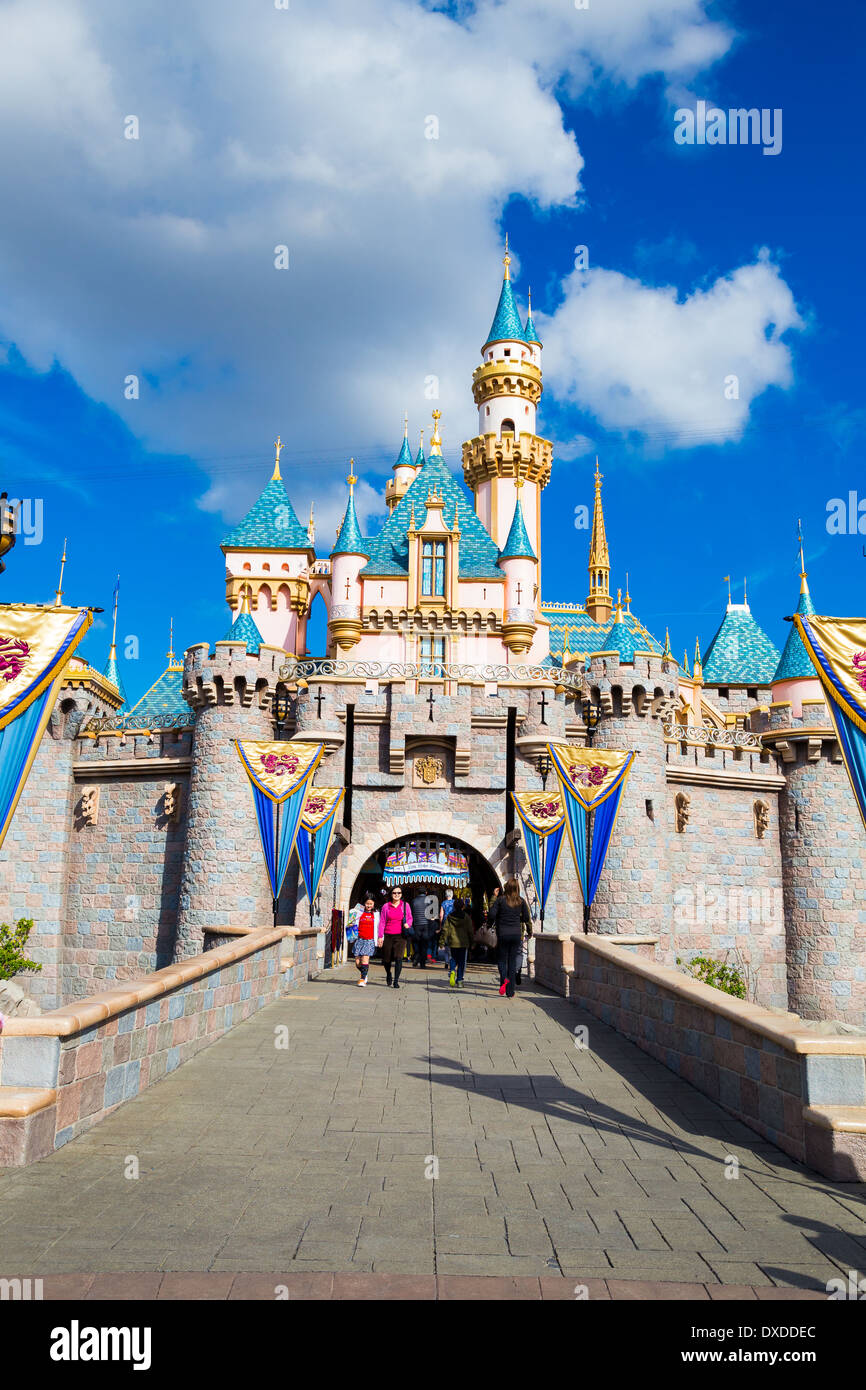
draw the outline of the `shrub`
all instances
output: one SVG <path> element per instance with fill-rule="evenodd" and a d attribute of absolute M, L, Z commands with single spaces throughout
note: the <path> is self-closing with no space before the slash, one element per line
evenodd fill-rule
<path fill-rule="evenodd" d="M 20 918 L 14 928 L 4 923 L 0 923 L 0 980 L 10 979 L 19 972 L 24 970 L 41 971 L 42 965 L 24 956 L 24 949 L 34 924 L 32 919 Z"/>
<path fill-rule="evenodd" d="M 742 999 L 746 998 L 746 983 L 738 968 L 729 966 L 725 962 L 702 956 L 696 956 L 689 962 L 684 962 L 677 956 L 677 963 L 685 966 L 686 970 L 692 977 L 733 996 Z"/>

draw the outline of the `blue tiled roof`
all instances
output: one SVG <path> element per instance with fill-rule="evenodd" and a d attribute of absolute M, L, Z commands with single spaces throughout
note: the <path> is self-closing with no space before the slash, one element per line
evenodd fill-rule
<path fill-rule="evenodd" d="M 420 446 L 414 462 L 414 465 L 416 469 L 424 466 L 425 458 L 423 450 L 423 446 Z"/>
<path fill-rule="evenodd" d="M 526 528 L 520 499 L 518 494 L 510 530 L 504 547 L 501 552 L 500 558 L 511 558 L 524 557 L 536 559 Z"/>
<path fill-rule="evenodd" d="M 113 683 L 117 688 L 122 698 L 122 702 L 118 712 L 122 711 L 127 702 L 127 697 L 120 673 L 116 655 L 109 656 L 109 658 L 103 671 L 103 675 Z"/>
<path fill-rule="evenodd" d="M 431 486 L 444 498 L 443 517 L 451 524 L 456 503 L 460 530 L 459 555 L 459 579 L 504 579 L 503 573 L 497 564 L 499 553 L 497 546 L 477 516 L 470 497 L 450 472 L 441 454 L 435 453 L 427 460 L 404 495 L 397 504 L 378 535 L 365 541 L 369 562 L 361 571 L 362 577 L 408 575 L 408 543 L 407 534 L 414 504 L 415 525 L 420 528 L 426 517 L 426 499 Z"/>
<path fill-rule="evenodd" d="M 352 491 L 350 493 L 346 509 L 334 548 L 331 553 L 332 557 L 341 554 L 351 554 L 365 556 L 370 556 L 370 543 L 362 537 L 357 518 Z"/>
<path fill-rule="evenodd" d="M 663 647 L 634 614 L 625 611 L 616 633 L 611 631 L 617 623 L 615 619 L 607 624 L 601 624 L 593 621 L 586 612 L 576 607 L 569 611 L 542 603 L 541 611 L 550 623 L 550 649 L 553 656 L 561 656 L 564 644 L 565 630 L 567 625 L 569 649 L 571 653 L 593 653 L 598 651 L 617 650 L 624 656 L 626 652 L 615 644 L 621 641 L 625 650 L 629 646 L 626 633 L 631 634 L 633 655 L 634 650 L 649 651 L 661 656 Z"/>
<path fill-rule="evenodd" d="M 601 650 L 617 651 L 624 662 L 633 663 L 635 650 L 643 645 L 637 638 L 636 630 L 627 625 L 624 614 L 620 619 L 614 618 L 607 629 Z"/>
<path fill-rule="evenodd" d="M 767 635 L 756 622 L 747 605 L 736 604 L 728 608 L 720 626 L 708 647 L 703 660 L 703 677 L 705 684 L 728 685 L 769 685 L 772 681 L 780 660 L 780 653 Z"/>
<path fill-rule="evenodd" d="M 792 624 L 781 659 L 772 680 L 777 681 L 808 678 L 817 679 L 817 673 L 794 624 Z M 796 613 L 813 615 L 816 611 L 807 588 L 800 596 Z"/>
<path fill-rule="evenodd" d="M 484 346 L 499 340 L 511 340 L 524 341 L 524 330 L 514 296 L 510 280 L 504 279 L 497 308 L 490 332 Z"/>
<path fill-rule="evenodd" d="M 527 343 L 532 344 L 542 345 L 535 328 L 530 311 L 528 315 L 524 335 L 524 339 Z"/>
<path fill-rule="evenodd" d="M 145 726 L 150 718 L 189 714 L 190 710 L 182 696 L 183 668 L 169 666 L 125 716 L 125 723 L 133 727 Z"/>
<path fill-rule="evenodd" d="M 313 551 L 307 532 L 298 519 L 281 479 L 271 479 L 256 502 L 241 522 L 228 533 L 221 543 L 223 548 L 262 550 L 303 551 Z"/>
<path fill-rule="evenodd" d="M 245 641 L 248 655 L 257 655 L 263 639 L 251 614 L 242 610 L 237 613 L 229 630 L 221 640 L 238 642 Z"/>

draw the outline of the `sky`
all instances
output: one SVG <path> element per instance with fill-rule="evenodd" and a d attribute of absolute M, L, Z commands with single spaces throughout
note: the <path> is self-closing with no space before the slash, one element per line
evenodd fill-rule
<path fill-rule="evenodd" d="M 528 288 L 544 350 L 539 432 L 554 442 L 554 472 L 542 499 L 543 599 L 583 601 L 588 532 L 575 529 L 599 455 L 614 589 L 629 582 L 633 612 L 677 653 L 708 645 L 727 604 L 726 574 L 780 649 L 798 596 L 798 518 L 816 607 L 825 614 L 863 614 L 866 537 L 862 371 L 863 121 L 859 99 L 866 21 L 854 0 L 818 9 L 806 0 L 587 0 L 488 0 L 440 5 L 413 0 L 202 0 L 119 7 L 114 0 L 0 0 L 0 459 L 0 486 L 23 501 L 24 528 L 1 580 L 3 601 L 52 601 L 66 537 L 65 601 L 104 607 L 81 650 L 99 668 L 107 660 L 112 592 L 120 574 L 119 653 L 126 691 L 134 700 L 164 668 L 171 618 L 177 649 L 223 636 L 230 625 L 220 541 L 268 482 L 278 433 L 285 481 L 299 517 L 315 502 L 319 553 L 328 554 L 345 502 L 349 459 L 354 457 L 359 515 L 368 534 L 384 519 L 384 491 L 408 411 L 412 446 L 438 407 L 446 459 L 458 474 L 462 441 L 477 432 L 470 382 L 498 300 L 505 232 L 509 234 L 515 292 L 524 311 Z M 766 111 L 764 143 L 679 143 L 687 112 Z M 323 613 L 318 612 L 309 645 L 323 651 Z"/>

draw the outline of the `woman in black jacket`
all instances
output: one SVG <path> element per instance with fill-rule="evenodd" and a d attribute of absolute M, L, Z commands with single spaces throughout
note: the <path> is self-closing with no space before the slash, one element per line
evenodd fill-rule
<path fill-rule="evenodd" d="M 488 923 L 496 929 L 498 944 L 498 959 L 501 982 L 499 993 L 511 998 L 515 991 L 515 981 L 522 953 L 524 929 L 531 936 L 532 930 L 528 908 L 521 896 L 517 879 L 512 877 L 506 881 L 504 893 L 491 904 Z"/>

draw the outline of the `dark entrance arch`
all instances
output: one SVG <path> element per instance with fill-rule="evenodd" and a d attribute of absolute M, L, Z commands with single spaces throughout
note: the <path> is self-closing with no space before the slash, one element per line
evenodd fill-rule
<path fill-rule="evenodd" d="M 384 871 L 388 854 L 399 847 L 428 841 L 431 845 L 443 842 L 460 850 L 468 859 L 470 887 L 456 890 L 462 896 L 471 895 L 473 918 L 478 925 L 495 886 L 502 886 L 500 878 L 486 857 L 470 844 L 447 833 L 421 832 L 396 838 L 383 845 L 361 866 L 351 890 L 349 902 L 350 908 L 362 900 L 367 893 L 372 893 L 377 906 L 381 906 L 387 895 L 384 879 Z M 403 885 L 404 895 L 410 900 L 415 894 L 424 893 L 436 894 L 441 904 L 447 885 L 426 877 L 422 866 L 418 871 L 417 879 Z"/>

